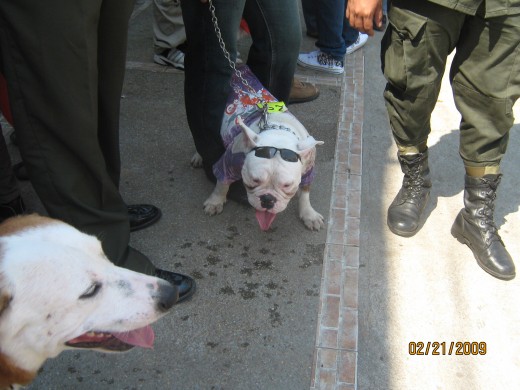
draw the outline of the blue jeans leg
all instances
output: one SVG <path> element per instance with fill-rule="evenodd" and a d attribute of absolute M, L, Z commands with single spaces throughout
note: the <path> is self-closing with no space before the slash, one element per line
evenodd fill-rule
<path fill-rule="evenodd" d="M 317 17 L 318 11 L 317 4 L 316 0 L 302 0 L 302 11 L 307 32 L 308 33 L 317 33 L 318 29 L 317 24 Z"/>
<path fill-rule="evenodd" d="M 346 0 L 317 0 L 318 6 L 318 13 L 317 17 L 318 29 L 318 39 L 315 45 L 323 52 L 331 55 L 336 59 L 342 60 L 346 52 L 346 46 L 342 35 L 345 18 Z"/>

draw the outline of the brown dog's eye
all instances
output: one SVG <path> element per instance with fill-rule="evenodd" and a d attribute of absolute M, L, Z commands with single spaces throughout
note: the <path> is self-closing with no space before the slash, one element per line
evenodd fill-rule
<path fill-rule="evenodd" d="M 101 288 L 102 284 L 98 282 L 94 282 L 79 298 L 80 299 L 86 299 L 94 297 L 99 291 Z"/>

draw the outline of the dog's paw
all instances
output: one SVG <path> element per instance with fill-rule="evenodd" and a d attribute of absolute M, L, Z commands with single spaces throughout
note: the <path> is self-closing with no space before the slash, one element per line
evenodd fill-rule
<path fill-rule="evenodd" d="M 224 203 L 222 202 L 211 202 L 209 198 L 205 203 L 204 201 L 203 207 L 204 211 L 207 215 L 212 216 L 222 213 L 224 205 Z"/>
<path fill-rule="evenodd" d="M 324 227 L 324 217 L 313 209 L 312 208 L 300 213 L 300 218 L 308 229 L 315 231 L 318 231 Z"/>
<path fill-rule="evenodd" d="M 202 163 L 203 161 L 201 156 L 196 152 L 192 157 L 190 161 L 190 165 L 194 168 L 200 168 L 202 167 Z"/>
<path fill-rule="evenodd" d="M 221 182 L 217 182 L 217 183 L 211 195 L 206 200 L 203 205 L 204 212 L 208 215 L 212 216 L 213 215 L 220 214 L 223 210 L 224 205 L 226 201 L 226 197 L 229 187 L 230 186 Z"/>

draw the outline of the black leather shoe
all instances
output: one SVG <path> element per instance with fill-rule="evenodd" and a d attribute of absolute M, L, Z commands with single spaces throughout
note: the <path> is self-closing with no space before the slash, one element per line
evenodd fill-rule
<path fill-rule="evenodd" d="M 127 205 L 130 222 L 130 230 L 131 232 L 145 228 L 153 224 L 159 220 L 161 216 L 161 213 L 160 209 L 152 205 L 144 204 L 138 204 L 136 205 Z"/>
<path fill-rule="evenodd" d="M 196 287 L 196 283 L 194 279 L 189 276 L 173 272 L 160 269 L 156 269 L 155 276 L 162 279 L 167 281 L 177 288 L 178 292 L 178 299 L 177 304 L 188 299 L 195 293 Z"/>
<path fill-rule="evenodd" d="M 14 216 L 21 215 L 25 213 L 26 209 L 25 205 L 20 195 L 9 203 L 0 204 L 0 223 L 9 218 Z"/>

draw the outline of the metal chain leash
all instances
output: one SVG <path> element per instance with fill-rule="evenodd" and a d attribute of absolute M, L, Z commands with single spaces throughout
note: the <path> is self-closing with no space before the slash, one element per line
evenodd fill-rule
<path fill-rule="evenodd" d="M 268 111 L 268 107 L 267 103 L 261 94 L 258 94 L 245 78 L 242 76 L 242 72 L 238 70 L 235 62 L 231 59 L 230 54 L 226 48 L 225 42 L 222 37 L 221 31 L 218 25 L 218 20 L 215 12 L 215 8 L 212 0 L 208 0 L 209 4 L 209 8 L 213 25 L 220 47 L 222 50 L 224 55 L 228 62 L 230 67 L 234 72 L 246 89 L 248 89 L 250 93 L 259 98 L 261 105 L 263 113 L 262 118 L 263 123 L 261 127 L 262 128 L 268 125 L 268 121 L 267 117 Z"/>

